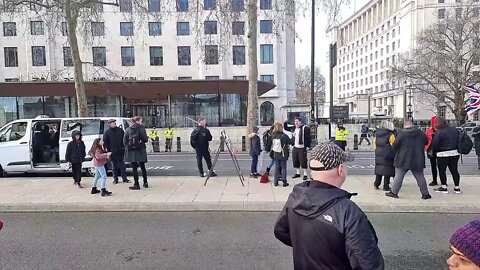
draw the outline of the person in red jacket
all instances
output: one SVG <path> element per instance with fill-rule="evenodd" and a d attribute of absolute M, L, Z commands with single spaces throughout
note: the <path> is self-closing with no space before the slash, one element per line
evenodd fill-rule
<path fill-rule="evenodd" d="M 433 137 L 436 131 L 434 127 L 437 119 L 437 116 L 433 116 L 431 119 L 431 128 L 430 128 L 426 131 L 426 135 L 428 140 L 428 144 L 425 147 L 425 152 L 427 153 L 427 157 L 429 158 L 431 166 L 433 180 L 429 184 L 429 186 L 435 186 L 438 184 L 437 181 L 437 159 L 436 154 L 433 150 L 432 143 Z"/>
<path fill-rule="evenodd" d="M 3 223 L 0 219 L 0 231 L 3 227 Z"/>

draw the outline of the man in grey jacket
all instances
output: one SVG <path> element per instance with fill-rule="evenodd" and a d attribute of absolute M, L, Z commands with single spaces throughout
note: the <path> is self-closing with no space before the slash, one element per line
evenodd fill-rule
<path fill-rule="evenodd" d="M 347 161 L 352 161 L 353 157 L 333 143 L 324 143 L 315 147 L 311 152 L 309 165 L 311 170 L 312 181 L 306 181 L 295 186 L 286 203 L 277 221 L 274 231 L 275 237 L 285 244 L 293 248 L 294 269 L 323 270 L 350 269 L 367 270 L 384 270 L 384 264 L 383 257 L 377 245 L 378 240 L 374 229 L 365 214 L 350 198 L 353 194 L 340 189 L 347 176 Z"/>

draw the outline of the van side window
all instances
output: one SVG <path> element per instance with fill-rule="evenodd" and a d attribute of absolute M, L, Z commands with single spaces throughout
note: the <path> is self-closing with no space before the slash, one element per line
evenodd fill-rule
<path fill-rule="evenodd" d="M 0 132 L 0 142 L 2 142 L 17 141 L 21 139 L 25 136 L 27 128 L 27 122 L 16 122 L 18 123 L 13 123 L 12 125 L 7 127 L 1 131 Z"/>
<path fill-rule="evenodd" d="M 61 136 L 63 138 L 67 138 L 71 137 L 72 132 L 76 130 L 81 132 L 83 136 L 93 135 L 97 135 L 100 134 L 100 120 L 98 119 L 83 119 L 79 120 L 64 120 L 62 125 Z"/>

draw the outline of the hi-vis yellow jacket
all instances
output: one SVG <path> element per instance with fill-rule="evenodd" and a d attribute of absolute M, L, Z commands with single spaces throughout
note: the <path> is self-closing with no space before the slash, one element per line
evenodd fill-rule
<path fill-rule="evenodd" d="M 337 126 L 336 131 L 336 133 L 335 140 L 340 141 L 347 141 L 347 136 L 348 138 L 349 132 L 346 130 L 340 130 Z"/>
<path fill-rule="evenodd" d="M 164 134 L 165 138 L 170 139 L 172 139 L 174 136 L 174 130 L 170 128 L 167 128 L 164 132 Z"/>
<path fill-rule="evenodd" d="M 151 140 L 155 140 L 158 139 L 159 135 L 158 131 L 156 130 L 151 130 L 148 132 L 148 136 Z"/>

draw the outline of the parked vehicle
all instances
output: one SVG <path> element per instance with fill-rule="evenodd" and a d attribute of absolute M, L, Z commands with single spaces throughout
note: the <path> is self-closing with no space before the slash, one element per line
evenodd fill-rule
<path fill-rule="evenodd" d="M 101 137 L 108 127 L 108 119 L 115 118 L 121 128 L 125 129 L 131 124 L 130 119 L 125 118 L 113 117 L 73 118 L 46 118 L 43 116 L 32 119 L 21 119 L 13 121 L 7 124 L 0 129 L 0 168 L 0 176 L 7 174 L 22 173 L 52 173 L 65 172 L 70 170 L 69 165 L 65 159 L 66 148 L 68 143 L 72 140 L 72 132 L 76 130 L 81 132 L 83 136 L 82 139 L 87 147 L 90 147 L 95 139 Z M 95 172 L 91 157 L 87 156 L 86 160 L 83 164 L 83 168 L 88 175 L 93 176 Z"/>

